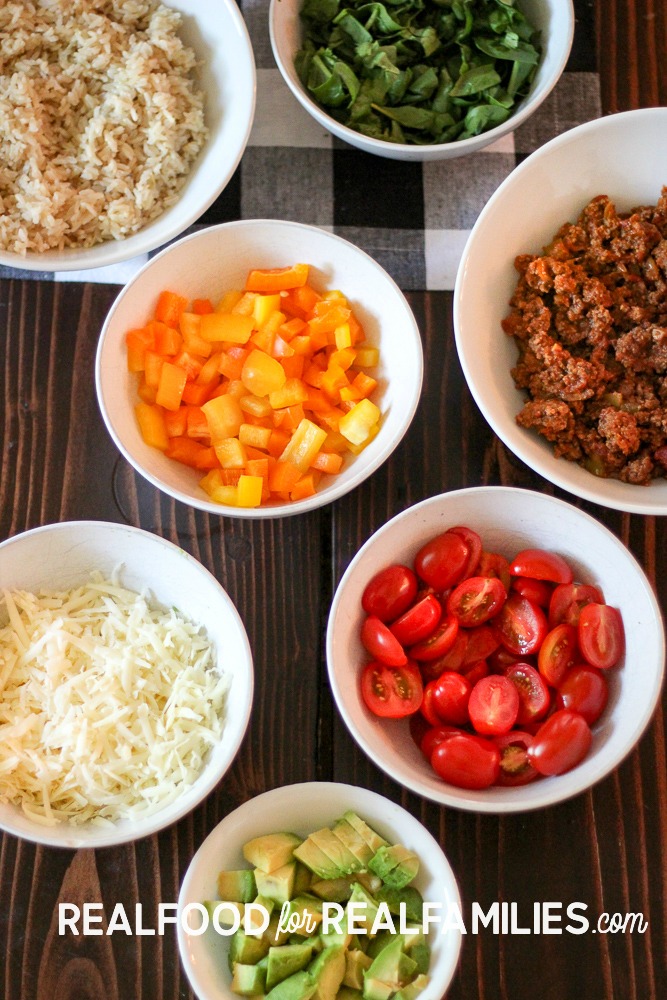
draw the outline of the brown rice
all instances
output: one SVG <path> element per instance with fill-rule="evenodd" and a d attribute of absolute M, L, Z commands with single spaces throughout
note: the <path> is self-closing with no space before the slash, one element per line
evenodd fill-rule
<path fill-rule="evenodd" d="M 177 36 L 182 15 L 152 0 L 11 0 L 0 4 L 0 247 L 17 254 L 69 247 L 86 247 L 132 234 L 173 204 L 206 137 L 202 96 L 191 78 L 196 56 Z"/>

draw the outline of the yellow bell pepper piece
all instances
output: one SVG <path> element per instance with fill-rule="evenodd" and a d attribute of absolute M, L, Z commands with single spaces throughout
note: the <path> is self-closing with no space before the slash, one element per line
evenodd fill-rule
<path fill-rule="evenodd" d="M 245 360 L 240 378 L 249 393 L 259 396 L 266 396 L 275 391 L 281 389 L 286 380 L 286 374 L 279 361 L 267 355 L 261 350 L 253 349 Z"/>
<path fill-rule="evenodd" d="M 215 444 L 229 438 L 237 437 L 241 425 L 244 421 L 243 412 L 237 399 L 228 393 L 213 398 L 203 404 L 201 408 L 205 415 L 210 430 L 212 443 Z"/>
<path fill-rule="evenodd" d="M 156 397 L 156 403 L 168 410 L 175 411 L 179 409 L 187 378 L 187 372 L 181 367 L 165 360 L 161 367 Z"/>
<path fill-rule="evenodd" d="M 254 301 L 253 312 L 253 316 L 255 324 L 258 329 L 264 326 L 267 322 L 272 314 L 278 311 L 280 307 L 280 294 L 257 294 Z M 284 315 L 281 322 L 285 321 Z"/>
<path fill-rule="evenodd" d="M 251 316 L 246 316 L 235 313 L 223 313 L 213 312 L 201 316 L 200 333 L 202 339 L 208 342 L 224 342 L 238 344 L 245 344 L 250 338 L 254 324 Z"/>
<path fill-rule="evenodd" d="M 293 464 L 302 472 L 306 472 L 327 438 L 327 432 L 305 417 L 297 427 L 292 437 L 279 458 L 283 462 L 287 461 Z"/>
<path fill-rule="evenodd" d="M 262 449 L 267 449 L 272 432 L 271 428 L 258 426 L 247 423 L 242 423 L 238 433 L 238 438 L 242 445 Z"/>
<path fill-rule="evenodd" d="M 262 498 L 263 480 L 262 476 L 248 475 L 240 475 L 237 491 L 237 506 L 253 508 L 259 506 Z"/>
<path fill-rule="evenodd" d="M 369 439 L 372 429 L 379 421 L 381 413 L 378 407 L 368 399 L 362 399 L 348 412 L 340 419 L 338 430 L 353 445 L 358 446 L 364 444 Z"/>
<path fill-rule="evenodd" d="M 144 402 L 140 402 L 135 407 L 135 412 L 144 443 L 164 451 L 169 446 L 169 439 L 166 432 L 162 407 Z"/>
<path fill-rule="evenodd" d="M 222 469 L 240 469 L 244 468 L 247 461 L 247 456 L 245 448 L 238 438 L 231 437 L 214 444 L 215 452 Z"/>

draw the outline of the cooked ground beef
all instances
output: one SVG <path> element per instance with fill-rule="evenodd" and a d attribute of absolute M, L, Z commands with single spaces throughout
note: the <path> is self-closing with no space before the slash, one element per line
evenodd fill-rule
<path fill-rule="evenodd" d="M 655 206 L 641 206 L 621 215 L 607 196 L 596 197 L 585 207 L 576 223 L 564 223 L 542 255 L 519 255 L 514 263 L 520 277 L 502 328 L 517 341 L 519 361 L 512 373 L 516 386 L 526 391 L 529 397 L 516 419 L 521 426 L 535 430 L 553 443 L 556 455 L 578 462 L 597 475 L 645 485 L 657 476 L 667 476 L 667 186 Z"/>

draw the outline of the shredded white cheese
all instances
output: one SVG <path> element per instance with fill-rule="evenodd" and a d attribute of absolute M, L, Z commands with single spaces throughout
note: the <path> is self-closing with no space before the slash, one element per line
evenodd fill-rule
<path fill-rule="evenodd" d="M 0 707 L 0 801 L 19 805 L 27 816 L 49 826 L 61 821 L 106 825 L 122 819 L 139 819 L 158 811 L 191 786 L 200 773 L 210 749 L 221 738 L 228 679 L 217 666 L 212 645 L 202 629 L 185 619 L 177 610 L 157 607 L 147 598 L 95 574 L 89 583 L 67 592 L 33 594 L 3 590 L 0 609 Z"/>

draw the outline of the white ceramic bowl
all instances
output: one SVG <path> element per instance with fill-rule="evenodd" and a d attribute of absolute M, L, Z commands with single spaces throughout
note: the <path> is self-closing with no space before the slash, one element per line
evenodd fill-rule
<path fill-rule="evenodd" d="M 158 604 L 177 607 L 188 619 L 203 626 L 214 646 L 221 668 L 231 679 L 222 738 L 213 749 L 194 785 L 183 795 L 150 817 L 135 821 L 120 821 L 111 828 L 88 824 L 44 826 L 29 818 L 15 805 L 0 804 L 0 828 L 16 836 L 55 847 L 86 848 L 121 844 L 156 832 L 192 811 L 224 776 L 234 758 L 247 728 L 252 703 L 253 685 L 252 656 L 244 626 L 232 602 L 217 580 L 194 558 L 171 542 L 135 527 L 99 521 L 69 521 L 36 528 L 12 537 L 0 544 L 0 586 L 11 590 L 68 589 L 85 583 L 96 569 L 107 576 L 121 566 L 120 583 L 139 592 L 147 589 Z"/>
<path fill-rule="evenodd" d="M 520 0 L 519 5 L 534 26 L 542 33 L 543 55 L 529 94 L 505 123 L 477 136 L 455 142 L 421 146 L 393 143 L 367 137 L 339 123 L 325 112 L 311 97 L 301 82 L 294 67 L 294 59 L 301 46 L 302 33 L 299 15 L 304 0 L 271 0 L 269 15 L 270 36 L 274 57 L 287 86 L 305 110 L 322 126 L 347 143 L 367 152 L 393 159 L 422 161 L 452 158 L 476 152 L 518 127 L 540 106 L 556 84 L 565 67 L 572 44 L 574 29 L 574 13 L 572 0 Z"/>
<path fill-rule="evenodd" d="M 452 911 L 460 912 L 460 897 L 453 872 L 439 844 L 418 820 L 397 804 L 372 791 L 341 783 L 311 782 L 277 788 L 248 801 L 228 815 L 209 835 L 194 856 L 182 884 L 178 904 L 178 937 L 181 959 L 191 985 L 200 1000 L 234 1000 L 227 963 L 227 946 L 210 925 L 203 934 L 189 933 L 180 918 L 188 904 L 216 898 L 216 880 L 218 871 L 248 867 L 240 850 L 246 841 L 271 832 L 290 831 L 302 836 L 334 822 L 348 809 L 352 809 L 388 840 L 401 843 L 419 856 L 422 865 L 414 883 L 426 901 L 442 904 L 442 915 L 450 914 L 449 927 L 453 925 Z M 442 1000 L 455 972 L 461 946 L 461 932 L 449 928 L 442 934 L 436 924 L 430 931 L 431 957 L 430 982 L 420 995 L 420 1000 Z M 189 918 L 191 928 L 196 928 L 196 913 Z"/>
<path fill-rule="evenodd" d="M 97 353 L 96 376 L 99 403 L 109 432 L 126 459 L 152 483 L 176 499 L 211 513 L 240 517 L 272 517 L 298 514 L 326 504 L 356 487 L 387 459 L 408 429 L 420 397 L 423 363 L 419 330 L 407 301 L 392 279 L 371 257 L 347 241 L 321 229 L 297 223 L 274 220 L 232 222 L 204 230 L 180 240 L 152 259 L 118 296 L 104 324 Z M 379 347 L 379 387 L 373 397 L 382 411 L 381 431 L 359 456 L 348 456 L 339 475 L 323 478 L 315 495 L 305 500 L 246 509 L 213 503 L 198 485 L 201 475 L 144 443 L 135 419 L 136 377 L 128 375 L 124 333 L 150 319 L 160 291 L 169 288 L 191 298 L 201 297 L 220 298 L 225 291 L 243 287 L 248 271 L 254 267 L 279 267 L 301 262 L 312 265 L 309 280 L 318 290 L 340 289 L 350 301 L 369 341 Z"/>
<path fill-rule="evenodd" d="M 664 667 L 664 633 L 659 606 L 643 571 L 626 547 L 607 529 L 584 512 L 560 500 L 529 491 L 502 487 L 480 487 L 447 493 L 426 500 L 400 513 L 375 533 L 358 552 L 340 582 L 331 607 L 327 635 L 327 660 L 332 690 L 339 709 L 353 737 L 374 762 L 398 782 L 425 797 L 445 805 L 483 813 L 509 813 L 548 806 L 582 792 L 611 772 L 634 747 L 650 720 L 660 694 Z M 392 563 L 411 564 L 416 553 L 426 541 L 452 526 L 464 524 L 480 533 L 485 549 L 511 557 L 523 548 L 536 547 L 559 553 L 570 563 L 578 580 L 600 585 L 607 603 L 621 610 L 626 636 L 625 660 L 607 673 L 611 691 L 606 711 L 593 729 L 593 744 L 585 760 L 566 774 L 536 780 L 523 786 L 490 788 L 473 792 L 446 784 L 437 777 L 410 737 L 407 721 L 382 720 L 369 713 L 359 691 L 360 669 L 369 658 L 359 640 L 362 619 L 361 596 L 368 581 L 382 568 Z"/>
<path fill-rule="evenodd" d="M 22 256 L 0 250 L 0 265 L 42 271 L 67 271 L 94 268 L 118 263 L 162 246 L 182 233 L 199 218 L 224 189 L 237 167 L 247 143 L 254 115 L 256 94 L 256 78 L 253 51 L 245 23 L 234 0 L 211 0 L 204 8 L 200 0 L 169 0 L 168 6 L 184 14 L 179 36 L 194 50 L 200 64 L 196 72 L 197 83 L 205 95 L 205 117 L 209 136 L 181 190 L 175 204 L 136 233 L 124 239 L 108 241 L 89 248 L 32 253 Z"/>
<path fill-rule="evenodd" d="M 535 432 L 520 427 L 515 419 L 527 396 L 515 388 L 510 372 L 519 357 L 514 340 L 503 332 L 500 321 L 509 313 L 508 302 L 518 282 L 513 260 L 520 253 L 539 253 L 565 221 L 574 222 L 585 205 L 595 196 L 607 193 L 622 212 L 639 205 L 655 205 L 665 180 L 664 164 L 667 157 L 667 108 L 652 108 L 618 114 L 586 123 L 559 136 L 533 153 L 500 185 L 479 216 L 466 245 L 457 276 L 454 297 L 454 321 L 458 353 L 468 385 L 482 413 L 500 439 L 530 467 L 551 482 L 577 496 L 611 508 L 643 514 L 667 514 L 667 478 L 657 479 L 646 487 L 596 477 L 577 464 L 554 456 L 552 445 Z"/>

